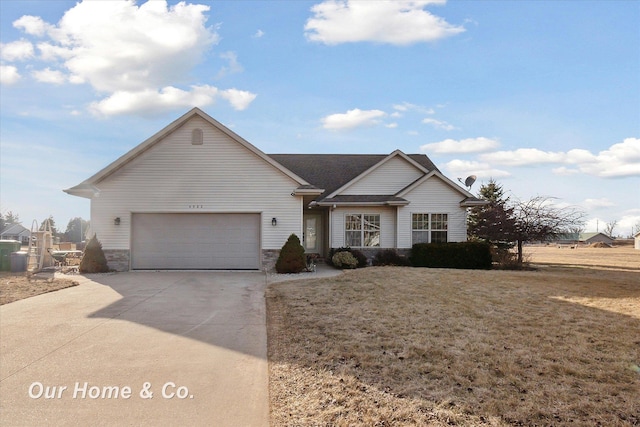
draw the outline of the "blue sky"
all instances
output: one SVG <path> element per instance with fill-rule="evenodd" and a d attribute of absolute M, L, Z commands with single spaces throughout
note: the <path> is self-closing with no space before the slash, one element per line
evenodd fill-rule
<path fill-rule="evenodd" d="M 18 213 L 25 226 L 52 215 L 63 231 L 71 217 L 89 218 L 89 201 L 62 193 L 124 154 L 196 105 L 267 153 L 389 153 L 398 148 L 406 153 L 426 153 L 450 179 L 478 176 L 474 193 L 493 176 L 515 200 L 551 195 L 559 206 L 576 205 L 587 213 L 586 231 L 603 230 L 606 223 L 617 220 L 616 234 L 629 235 L 640 223 L 640 4 L 636 1 L 247 1 L 88 1 L 0 1 L 0 191 L 1 211 Z"/>

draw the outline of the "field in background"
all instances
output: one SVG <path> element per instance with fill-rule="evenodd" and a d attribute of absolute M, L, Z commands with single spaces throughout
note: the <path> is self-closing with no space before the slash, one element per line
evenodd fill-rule
<path fill-rule="evenodd" d="M 608 248 L 596 248 L 585 246 L 579 246 L 575 249 L 572 249 L 568 246 L 559 247 L 555 245 L 547 246 L 525 246 L 524 251 L 525 257 L 531 262 L 535 264 L 541 264 L 562 265 L 586 267 L 601 267 L 631 269 L 640 271 L 640 250 L 634 249 L 633 246 L 624 246 Z"/>
<path fill-rule="evenodd" d="M 500 425 L 573 425 L 631 426 L 640 425 L 640 271 L 634 271 L 635 252 L 611 250 L 541 248 L 532 252 L 532 261 L 568 265 L 587 260 L 607 268 L 575 268 L 543 266 L 534 271 L 476 271 L 379 267 L 350 271 L 336 278 L 273 284 L 267 290 L 270 379 L 271 425 L 393 426 L 398 425 Z"/>

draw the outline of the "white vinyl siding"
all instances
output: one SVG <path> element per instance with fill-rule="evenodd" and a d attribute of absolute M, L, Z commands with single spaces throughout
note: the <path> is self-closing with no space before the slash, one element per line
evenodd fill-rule
<path fill-rule="evenodd" d="M 92 231 L 97 234 L 105 249 L 129 249 L 131 244 L 131 213 L 261 213 L 261 243 L 263 249 L 280 249 L 290 234 L 294 233 L 300 236 L 302 232 L 302 199 L 290 195 L 298 185 L 289 177 L 203 119 L 196 116 L 95 186 L 101 191 L 91 202 Z M 200 128 L 203 133 L 203 145 L 192 145 L 193 130 Z M 120 225 L 114 225 L 114 217 L 121 217 Z M 271 226 L 271 220 L 277 217 L 277 226 Z"/>
<path fill-rule="evenodd" d="M 395 247 L 396 231 L 396 224 L 395 220 L 396 216 L 396 211 L 395 207 L 361 207 L 353 208 L 344 207 L 334 209 L 330 215 L 332 223 L 331 226 L 330 247 L 335 248 L 347 246 L 346 238 L 346 221 L 349 215 L 379 215 L 379 245 L 375 247 L 387 248 L 391 248 Z"/>
<path fill-rule="evenodd" d="M 341 195 L 392 195 L 397 193 L 422 176 L 422 172 L 402 158 L 398 156 L 392 158 L 347 188 L 340 192 Z"/>
<path fill-rule="evenodd" d="M 402 197 L 410 201 L 409 205 L 398 208 L 397 218 L 398 224 L 398 248 L 410 248 L 412 244 L 412 234 L 413 230 L 412 219 L 414 213 L 428 213 L 447 214 L 447 241 L 452 242 L 466 241 L 466 209 L 459 206 L 464 196 L 434 175 Z"/>

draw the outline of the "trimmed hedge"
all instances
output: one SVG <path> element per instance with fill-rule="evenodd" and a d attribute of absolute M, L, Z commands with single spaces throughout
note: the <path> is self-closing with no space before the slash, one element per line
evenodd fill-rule
<path fill-rule="evenodd" d="M 443 268 L 468 269 L 491 269 L 492 265 L 492 259 L 490 247 L 489 243 L 479 242 L 452 242 L 450 243 L 424 243 L 414 244 L 411 251 L 410 260 L 413 266 L 418 267 Z"/>
<path fill-rule="evenodd" d="M 377 266 L 411 266 L 409 259 L 404 256 L 400 255 L 395 249 L 385 249 L 376 253 L 373 259 L 372 265 Z"/>

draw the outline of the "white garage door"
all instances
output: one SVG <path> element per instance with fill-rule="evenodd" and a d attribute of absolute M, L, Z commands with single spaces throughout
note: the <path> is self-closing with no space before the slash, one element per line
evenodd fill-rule
<path fill-rule="evenodd" d="M 141 213 L 132 215 L 132 269 L 258 269 L 260 260 L 260 214 L 177 214 L 167 213 L 159 214 Z"/>

